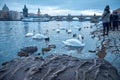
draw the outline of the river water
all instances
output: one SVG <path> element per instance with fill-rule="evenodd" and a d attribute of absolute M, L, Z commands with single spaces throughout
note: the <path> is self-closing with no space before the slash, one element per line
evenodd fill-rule
<path fill-rule="evenodd" d="M 99 39 L 95 38 L 91 38 L 90 32 L 94 31 L 96 28 L 95 24 L 91 23 L 88 21 L 83 22 L 75 21 L 72 22 L 62 21 L 63 22 L 59 21 L 41 22 L 30 22 L 12 21 L 0 21 L 0 64 L 6 61 L 10 60 L 14 58 L 18 58 L 17 53 L 21 48 L 29 46 L 34 46 L 34 45 L 38 47 L 38 51 L 33 54 L 36 55 L 39 53 L 41 53 L 41 48 L 45 47 L 49 44 L 55 44 L 56 46 L 56 48 L 51 50 L 50 52 L 46 52 L 43 56 L 43 54 L 39 55 L 44 57 L 53 54 L 65 54 L 70 55 L 76 57 L 88 59 L 89 58 L 93 58 L 97 57 L 95 53 L 90 53 L 89 50 L 95 50 L 97 43 L 98 45 L 97 40 Z M 80 35 L 84 36 L 84 40 L 83 41 L 85 44 L 84 48 L 79 49 L 75 49 L 66 47 L 65 46 L 62 42 L 62 41 L 73 38 L 73 34 L 78 34 L 76 35 L 82 34 Z M 33 32 L 34 34 L 38 33 L 45 34 L 47 30 L 50 38 L 50 40 L 49 42 L 45 42 L 45 40 L 35 40 L 31 38 L 33 37 L 26 37 L 25 34 L 29 32 Z M 108 55 L 104 58 L 110 62 L 112 62 L 113 59 L 114 61 L 115 56 L 113 55 Z M 73 33 L 69 34 L 65 32 L 67 31 L 61 28 L 71 29 Z M 120 64 L 119 66 L 117 61 L 116 63 L 112 63 L 118 68 L 120 68 Z M 58 33 L 57 34 L 56 29 L 60 29 L 60 33 Z M 79 31 L 78 27 L 82 29 Z M 92 29 L 91 27 L 92 25 Z"/>

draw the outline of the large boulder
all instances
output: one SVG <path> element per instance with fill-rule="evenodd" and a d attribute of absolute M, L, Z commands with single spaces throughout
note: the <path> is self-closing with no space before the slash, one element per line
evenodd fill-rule
<path fill-rule="evenodd" d="M 73 57 L 66 55 L 53 55 L 49 56 L 44 59 L 42 57 L 38 56 L 31 56 L 21 59 L 15 59 L 9 62 L 5 63 L 3 63 L 2 68 L 0 70 L 0 80 L 120 80 L 120 76 L 117 71 L 117 69 L 110 64 L 110 63 L 103 59 L 81 59 Z"/>
<path fill-rule="evenodd" d="M 24 57 L 22 56 L 26 57 L 32 54 L 38 50 L 37 46 L 28 46 L 30 47 L 25 47 L 20 50 L 17 55 L 21 57 Z"/>

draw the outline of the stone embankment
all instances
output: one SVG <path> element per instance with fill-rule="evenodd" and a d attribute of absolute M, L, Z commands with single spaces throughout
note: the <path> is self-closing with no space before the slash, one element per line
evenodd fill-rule
<path fill-rule="evenodd" d="M 0 80 L 120 80 L 120 76 L 117 71 L 117 69 L 110 64 L 110 63 L 103 59 L 97 59 L 99 58 L 91 59 L 81 59 L 73 57 L 66 55 L 52 55 L 45 58 L 43 58 L 39 56 L 31 56 L 20 59 L 15 59 L 13 60 L 2 64 L 2 66 L 0 70 Z"/>

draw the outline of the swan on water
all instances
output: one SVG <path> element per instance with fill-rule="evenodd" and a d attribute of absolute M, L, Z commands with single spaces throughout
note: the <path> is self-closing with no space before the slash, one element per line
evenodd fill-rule
<path fill-rule="evenodd" d="M 67 28 L 63 27 L 60 27 L 60 30 L 65 30 Z"/>
<path fill-rule="evenodd" d="M 68 29 L 68 33 L 71 33 L 73 31 L 70 29 Z"/>
<path fill-rule="evenodd" d="M 83 36 L 79 34 L 78 36 L 78 40 L 82 42 L 83 44 L 84 37 Z"/>
<path fill-rule="evenodd" d="M 29 37 L 30 37 L 34 35 L 33 33 L 28 33 L 24 36 Z"/>
<path fill-rule="evenodd" d="M 83 38 L 80 34 L 78 37 L 80 37 L 78 39 L 74 39 L 73 37 L 73 39 L 69 39 L 62 42 L 67 46 L 76 47 L 82 47 L 86 44 L 83 43 Z"/>
<path fill-rule="evenodd" d="M 56 29 L 56 32 L 59 33 L 60 33 L 60 29 Z"/>
<path fill-rule="evenodd" d="M 72 30 L 71 29 L 67 29 L 66 31 L 68 34 L 72 33 Z"/>
<path fill-rule="evenodd" d="M 26 37 L 30 37 L 34 35 L 35 30 L 34 30 L 31 32 L 26 33 L 25 37 L 26 35 Z"/>
<path fill-rule="evenodd" d="M 36 34 L 31 38 L 36 39 L 42 39 L 46 38 L 46 36 L 42 34 L 38 33 Z"/>

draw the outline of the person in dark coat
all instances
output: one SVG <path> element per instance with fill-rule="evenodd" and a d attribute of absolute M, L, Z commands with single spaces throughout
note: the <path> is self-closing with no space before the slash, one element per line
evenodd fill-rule
<path fill-rule="evenodd" d="M 111 12 L 110 17 L 110 29 L 113 30 L 113 14 Z"/>
<path fill-rule="evenodd" d="M 103 28 L 103 36 L 106 35 L 108 35 L 110 24 L 110 12 L 109 8 L 110 10 L 109 5 L 107 5 L 104 10 L 103 14 L 102 15 Z"/>
<path fill-rule="evenodd" d="M 118 31 L 119 30 L 118 25 L 119 16 L 118 16 L 117 12 L 113 12 L 112 18 L 113 22 L 113 29 Z"/>

